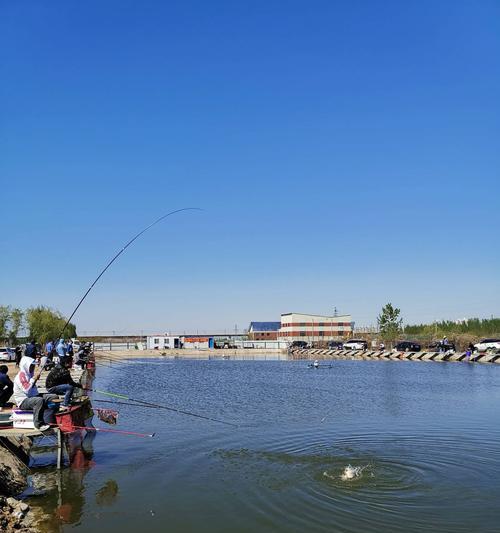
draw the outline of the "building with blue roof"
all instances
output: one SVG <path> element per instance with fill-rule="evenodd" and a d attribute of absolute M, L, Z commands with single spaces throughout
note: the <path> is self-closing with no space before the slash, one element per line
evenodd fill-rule
<path fill-rule="evenodd" d="M 276 322 L 272 322 L 251 322 L 248 331 L 248 336 L 249 340 L 277 340 L 280 327 L 281 327 L 281 321 Z"/>

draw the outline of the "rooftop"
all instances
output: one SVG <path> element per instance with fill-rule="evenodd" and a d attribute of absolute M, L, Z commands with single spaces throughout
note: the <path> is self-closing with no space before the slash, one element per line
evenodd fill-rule
<path fill-rule="evenodd" d="M 281 322 L 276 322 L 272 321 L 274 322 L 251 322 L 250 324 L 249 331 L 277 331 L 279 330 L 281 326 Z"/>

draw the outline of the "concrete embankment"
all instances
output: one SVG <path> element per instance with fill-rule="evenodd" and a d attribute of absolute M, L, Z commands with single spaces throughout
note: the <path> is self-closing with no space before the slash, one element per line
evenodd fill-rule
<path fill-rule="evenodd" d="M 106 360 L 107 359 L 122 359 L 141 358 L 162 357 L 166 359 L 236 359 L 261 360 L 272 359 L 272 360 L 287 359 L 287 351 L 282 349 L 221 349 L 199 350 L 177 349 L 171 349 L 167 350 L 130 350 L 94 351 L 96 359 Z"/>
<path fill-rule="evenodd" d="M 500 363 L 500 353 L 475 353 L 468 359 L 465 352 L 448 353 L 438 352 L 409 352 L 345 350 L 310 349 L 294 350 L 288 353 L 284 350 L 235 349 L 213 350 L 181 350 L 131 350 L 99 351 L 95 353 L 97 359 L 114 361 L 122 359 L 159 357 L 167 359 L 206 359 L 256 360 L 337 359 L 391 360 L 400 360 L 441 361 L 456 362 L 465 361 L 481 363 Z"/>
<path fill-rule="evenodd" d="M 398 360 L 454 362 L 464 361 L 478 363 L 500 363 L 500 353 L 493 354 L 489 353 L 474 353 L 468 358 L 466 352 L 457 352 L 453 353 L 443 352 L 407 352 L 346 350 L 303 349 L 290 352 L 289 358 L 294 360 L 301 359 L 307 359 L 311 360 L 318 359 L 349 359 L 372 360 Z"/>

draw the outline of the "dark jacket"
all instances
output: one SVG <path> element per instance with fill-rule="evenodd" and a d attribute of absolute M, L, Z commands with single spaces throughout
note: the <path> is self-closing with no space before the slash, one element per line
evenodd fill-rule
<path fill-rule="evenodd" d="M 69 370 L 57 364 L 49 373 L 46 379 L 46 388 L 49 389 L 58 385 L 68 384 L 81 388 L 81 385 L 73 381 L 70 374 Z"/>
<path fill-rule="evenodd" d="M 0 391 L 2 391 L 5 387 L 12 386 L 14 385 L 8 375 L 0 372 Z"/>
<path fill-rule="evenodd" d="M 37 351 L 36 345 L 34 343 L 30 343 L 26 345 L 25 352 L 25 356 L 30 358 L 35 359 Z"/>

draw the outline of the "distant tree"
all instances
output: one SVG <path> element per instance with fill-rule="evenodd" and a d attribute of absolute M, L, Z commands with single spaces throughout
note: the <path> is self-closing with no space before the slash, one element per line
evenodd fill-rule
<path fill-rule="evenodd" d="M 44 306 L 37 307 L 26 309 L 26 323 L 28 330 L 30 339 L 34 339 L 38 342 L 43 344 L 52 339 L 53 340 L 59 336 L 66 322 L 66 320 L 60 312 Z M 76 337 L 76 325 L 69 323 L 64 333 L 64 338 Z"/>
<path fill-rule="evenodd" d="M 7 341 L 10 345 L 16 345 L 18 335 L 23 323 L 23 313 L 21 309 L 3 305 L 0 308 L 0 341 L 3 342 Z"/>
<path fill-rule="evenodd" d="M 0 341 L 6 340 L 8 336 L 8 324 L 10 316 L 10 306 L 0 305 Z"/>
<path fill-rule="evenodd" d="M 13 345 L 17 344 L 18 340 L 19 332 L 22 329 L 24 320 L 24 314 L 22 310 L 18 308 L 11 309 L 9 323 L 10 325 L 8 334 L 9 344 Z"/>
<path fill-rule="evenodd" d="M 493 337 L 500 336 L 500 318 L 481 319 L 477 318 L 470 318 L 466 320 L 456 321 L 445 320 L 431 324 L 427 324 L 405 325 L 405 332 L 414 335 L 420 335 L 431 336 L 435 338 L 439 338 L 445 335 L 450 336 L 465 334 L 477 337 Z"/>
<path fill-rule="evenodd" d="M 381 336 L 384 341 L 389 342 L 396 340 L 402 329 L 402 324 L 403 320 L 400 316 L 400 309 L 393 307 L 391 303 L 387 303 L 382 309 L 382 313 L 377 317 L 377 320 Z"/>

